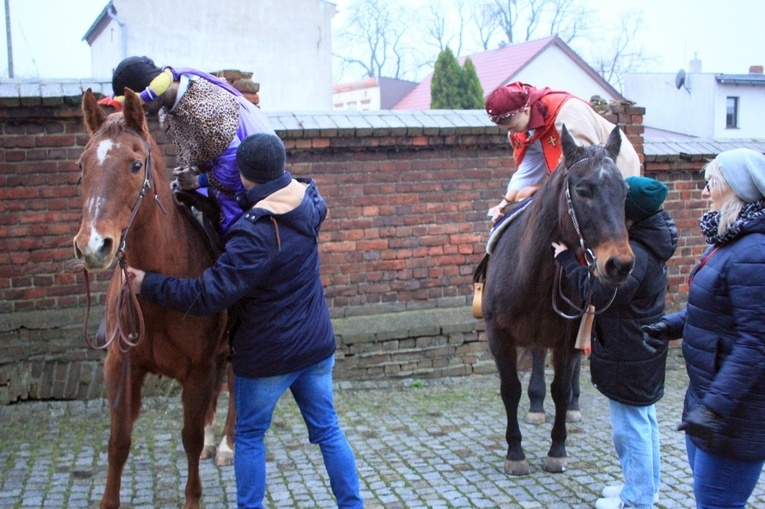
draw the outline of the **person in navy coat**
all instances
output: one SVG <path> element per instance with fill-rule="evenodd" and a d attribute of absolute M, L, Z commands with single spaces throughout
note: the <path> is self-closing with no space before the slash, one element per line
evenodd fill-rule
<path fill-rule="evenodd" d="M 307 426 L 309 441 L 319 445 L 339 509 L 363 509 L 354 454 L 340 425 L 333 401 L 332 373 L 336 343 L 320 277 L 319 252 L 319 229 L 327 214 L 327 206 L 312 179 L 294 179 L 285 169 L 285 147 L 277 135 L 257 133 L 246 138 L 237 149 L 237 164 L 246 193 L 237 198 L 244 212 L 227 233 L 225 251 L 212 266 L 197 278 L 179 278 L 130 268 L 132 289 L 147 301 L 179 311 L 199 315 L 215 313 L 228 308 L 235 322 L 230 331 L 235 379 L 234 392 L 237 415 L 235 442 L 235 468 L 238 508 L 262 509 L 266 488 L 266 452 L 264 438 L 278 400 L 288 390 L 292 393 Z"/>
<path fill-rule="evenodd" d="M 685 431 L 688 459 L 693 472 L 696 503 L 699 509 L 724 508 L 729 509 L 744 508 L 757 483 L 765 463 L 765 280 L 765 156 L 751 149 L 741 148 L 721 153 L 705 167 L 706 186 L 701 196 L 711 199 L 711 209 L 701 217 L 701 230 L 709 246 L 691 273 L 687 306 L 683 311 L 665 316 L 657 323 L 644 326 L 643 330 L 656 340 L 664 341 L 683 337 L 682 348 L 689 378 L 682 419 L 678 429 Z"/>

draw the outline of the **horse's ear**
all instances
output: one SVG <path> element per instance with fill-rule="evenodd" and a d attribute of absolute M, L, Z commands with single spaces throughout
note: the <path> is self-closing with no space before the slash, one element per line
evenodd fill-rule
<path fill-rule="evenodd" d="M 575 141 L 566 128 L 565 124 L 562 124 L 561 139 L 563 151 L 563 156 L 567 166 L 577 160 L 577 154 L 580 149 L 577 145 Z"/>
<path fill-rule="evenodd" d="M 91 89 L 89 87 L 83 95 L 81 107 L 86 128 L 91 136 L 99 129 L 104 122 L 107 116 L 106 112 L 99 106 Z"/>
<path fill-rule="evenodd" d="M 125 98 L 123 110 L 123 116 L 127 127 L 140 134 L 146 138 L 148 135 L 148 130 L 141 101 L 137 94 L 128 88 L 125 88 Z"/>
<path fill-rule="evenodd" d="M 618 155 L 620 151 L 621 145 L 621 136 L 620 131 L 618 126 L 615 126 L 611 132 L 606 143 L 605 147 L 611 158 L 616 161 Z"/>

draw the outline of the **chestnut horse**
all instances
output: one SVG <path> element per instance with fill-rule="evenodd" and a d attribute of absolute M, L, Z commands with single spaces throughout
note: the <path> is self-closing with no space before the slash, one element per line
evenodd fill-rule
<path fill-rule="evenodd" d="M 612 131 L 605 146 L 578 147 L 564 125 L 562 132 L 563 161 L 542 186 L 526 209 L 509 225 L 494 248 L 484 290 L 483 308 L 489 347 L 497 365 L 500 378 L 500 390 L 507 417 L 506 439 L 508 447 L 504 468 L 511 475 L 526 475 L 531 471 L 522 446 L 522 438 L 517 417 L 522 390 L 517 371 L 517 346 L 553 349 L 554 378 L 550 390 L 555 406 L 555 417 L 551 434 L 552 444 L 543 463 L 545 471 L 561 472 L 566 470 L 566 412 L 571 390 L 572 370 L 582 354 L 574 347 L 579 322 L 571 318 L 583 315 L 587 304 L 576 298 L 563 278 L 557 278 L 551 242 L 563 242 L 572 248 L 581 247 L 593 278 L 595 274 L 605 285 L 618 286 L 626 281 L 634 265 L 634 256 L 629 246 L 624 213 L 626 184 L 615 163 L 622 141 L 617 127 Z"/>
<path fill-rule="evenodd" d="M 141 407 L 141 387 L 148 372 L 177 379 L 181 385 L 184 417 L 182 439 L 188 462 L 184 509 L 198 509 L 202 490 L 199 473 L 199 463 L 205 440 L 205 422 L 210 420 L 226 368 L 228 345 L 225 333 L 226 313 L 207 316 L 192 316 L 159 307 L 135 298 L 125 284 L 127 262 L 136 268 L 182 277 L 198 276 L 214 262 L 213 254 L 205 246 L 203 237 L 175 202 L 164 162 L 157 146 L 149 132 L 140 101 L 134 93 L 126 89 L 124 111 L 108 115 L 99 107 L 91 90 L 86 90 L 82 103 L 85 125 L 91 137 L 80 159 L 83 205 L 82 223 L 74 241 L 75 255 L 89 271 L 105 271 L 117 257 L 120 263 L 111 279 L 105 303 L 105 330 L 108 346 L 104 369 L 105 387 L 110 406 L 110 436 L 108 446 L 108 471 L 101 509 L 117 509 L 120 504 L 121 475 L 131 447 L 131 432 Z"/>

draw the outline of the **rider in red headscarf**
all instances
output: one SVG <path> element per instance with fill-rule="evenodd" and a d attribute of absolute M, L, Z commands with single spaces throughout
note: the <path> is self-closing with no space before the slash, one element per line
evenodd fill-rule
<path fill-rule="evenodd" d="M 534 194 L 549 173 L 555 170 L 563 156 L 560 138 L 561 127 L 565 124 L 568 131 L 579 145 L 605 144 L 614 126 L 600 115 L 586 102 L 566 92 L 552 90 L 546 87 L 539 89 L 521 82 L 514 82 L 494 90 L 486 99 L 485 108 L 492 122 L 508 130 L 508 137 L 513 147 L 514 158 L 518 169 L 512 176 L 502 201 L 488 211 L 494 222 L 503 216 L 502 209 L 510 203 L 524 199 Z M 640 165 L 638 154 L 622 131 L 622 144 L 616 163 L 624 177 L 640 175 Z"/>

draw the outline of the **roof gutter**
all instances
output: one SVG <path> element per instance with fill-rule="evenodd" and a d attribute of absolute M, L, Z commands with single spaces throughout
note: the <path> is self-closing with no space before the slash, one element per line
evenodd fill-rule
<path fill-rule="evenodd" d="M 122 39 L 122 59 L 127 58 L 127 30 L 125 22 L 116 16 L 116 10 L 113 4 L 110 2 L 105 13 L 120 26 Z"/>

